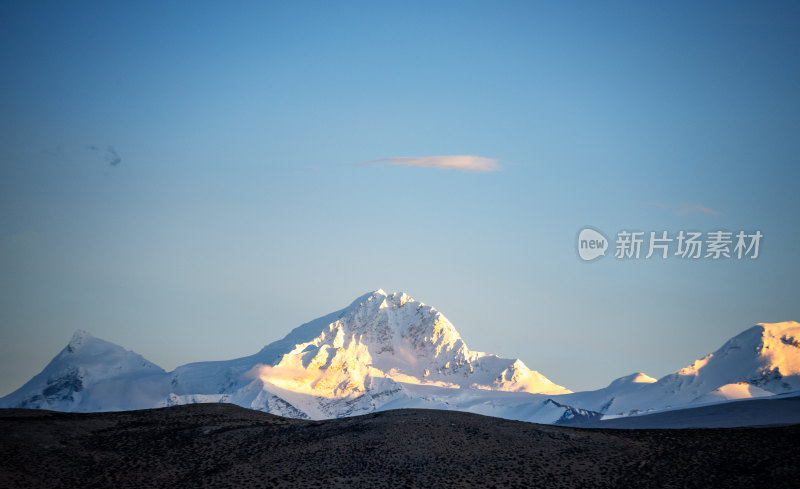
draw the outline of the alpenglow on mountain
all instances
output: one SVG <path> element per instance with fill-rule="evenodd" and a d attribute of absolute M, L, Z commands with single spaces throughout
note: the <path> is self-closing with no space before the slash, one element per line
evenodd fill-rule
<path fill-rule="evenodd" d="M 453 325 L 440 312 L 402 293 L 389 294 L 379 290 L 358 298 L 350 306 L 297 327 L 286 336 L 250 356 L 232 360 L 186 364 L 169 373 L 135 353 L 79 330 L 66 347 L 37 375 L 19 389 L 0 400 L 0 406 L 84 412 L 139 409 L 202 402 L 227 402 L 288 417 L 318 419 L 358 415 L 380 410 L 408 407 L 461 410 L 502 417 L 548 423 L 569 423 L 579 419 L 626 416 L 690 406 L 800 391 L 800 324 L 793 322 L 755 325 L 727 342 L 717 351 L 659 380 L 638 373 L 623 377 L 599 390 L 573 393 L 526 366 L 522 361 L 470 350 Z"/>

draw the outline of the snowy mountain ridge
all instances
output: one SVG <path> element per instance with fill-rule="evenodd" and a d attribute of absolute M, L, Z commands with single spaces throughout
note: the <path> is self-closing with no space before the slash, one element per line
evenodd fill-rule
<path fill-rule="evenodd" d="M 727 341 L 716 351 L 671 374 L 657 380 L 651 378 L 643 384 L 620 389 L 616 381 L 604 389 L 564 396 L 566 402 L 571 402 L 585 408 L 616 416 L 644 413 L 707 403 L 766 396 L 800 391 L 800 346 L 797 340 L 800 336 L 800 323 L 789 321 L 780 323 L 761 323 L 746 330 Z"/>
<path fill-rule="evenodd" d="M 719 349 L 688 366 L 658 380 L 638 372 L 615 380 L 603 389 L 573 393 L 517 360 L 470 350 L 453 325 L 439 311 L 402 293 L 391 294 L 378 290 L 359 297 L 348 307 L 304 324 L 250 356 L 231 360 L 186 364 L 169 373 L 135 353 L 78 330 L 65 348 L 37 375 L 19 389 L 0 400 L 0 407 L 21 407 L 70 411 L 100 411 L 135 409 L 201 402 L 227 402 L 288 417 L 320 419 L 362 414 L 378 410 L 411 407 L 461 410 L 508 418 L 548 423 L 560 423 L 640 414 L 695 405 L 767 396 L 800 390 L 800 324 L 793 322 L 757 325 L 732 338 Z"/>

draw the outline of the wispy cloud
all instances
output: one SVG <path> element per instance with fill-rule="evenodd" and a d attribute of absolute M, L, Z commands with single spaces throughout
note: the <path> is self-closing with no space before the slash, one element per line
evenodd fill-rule
<path fill-rule="evenodd" d="M 668 204 L 651 202 L 646 204 L 646 205 L 668 210 L 674 214 L 679 216 L 683 216 L 695 213 L 703 213 L 716 216 L 721 214 L 719 211 L 707 207 L 700 204 L 691 204 L 687 203 L 675 204 Z"/>
<path fill-rule="evenodd" d="M 106 150 L 106 160 L 111 166 L 115 166 L 121 163 L 122 159 L 117 152 L 112 146 L 108 146 Z"/>
<path fill-rule="evenodd" d="M 117 152 L 113 146 L 107 146 L 104 153 L 104 158 L 109 165 L 114 166 L 119 165 L 122 161 L 122 159 Z M 102 151 L 100 147 L 94 145 L 90 145 L 85 148 L 91 151 L 96 152 Z"/>
<path fill-rule="evenodd" d="M 483 157 L 468 155 L 449 155 L 445 156 L 407 157 L 398 157 L 378 159 L 361 163 L 358 165 L 388 165 L 414 167 L 425 167 L 474 172 L 485 172 L 498 171 L 500 167 L 497 160 Z"/>

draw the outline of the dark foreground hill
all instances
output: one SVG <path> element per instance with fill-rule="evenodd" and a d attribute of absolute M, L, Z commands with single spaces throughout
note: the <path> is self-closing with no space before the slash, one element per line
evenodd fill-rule
<path fill-rule="evenodd" d="M 107 487 L 111 488 L 202 487 L 354 487 L 361 488 L 400 487 L 715 487 L 796 487 L 800 478 L 800 427 L 669 430 L 594 430 L 538 425 L 451 411 L 399 410 L 350 418 L 316 422 L 287 419 L 226 404 L 201 404 L 151 410 L 108 413 L 74 414 L 24 410 L 0 410 L 0 487 Z"/>

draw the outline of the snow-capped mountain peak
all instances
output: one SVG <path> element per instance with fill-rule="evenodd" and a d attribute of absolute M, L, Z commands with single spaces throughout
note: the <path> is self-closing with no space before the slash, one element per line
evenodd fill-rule
<path fill-rule="evenodd" d="M 303 390 L 308 391 L 312 383 L 317 394 L 329 397 L 348 390 L 323 391 L 319 386 L 333 386 L 332 381 L 320 382 L 320 371 L 337 372 L 335 385 L 337 390 L 343 381 L 340 374 L 344 372 L 353 377 L 351 387 L 359 392 L 357 385 L 369 377 L 384 377 L 403 383 L 447 385 L 457 388 L 470 388 L 532 392 L 563 393 L 567 390 L 554 384 L 537 372 L 529 370 L 520 360 L 508 360 L 469 349 L 453 325 L 439 311 L 402 293 L 388 294 L 382 290 L 377 290 L 345 310 L 336 321 L 331 322 L 315 338 L 299 344 L 283 356 L 276 367 L 287 368 L 296 373 L 298 369 L 315 370 L 311 374 L 293 377 L 304 385 Z M 261 379 L 269 383 L 285 383 L 285 379 L 279 379 L 274 382 L 265 373 L 276 373 L 272 368 L 262 369 Z"/>
<path fill-rule="evenodd" d="M 15 392 L 3 398 L 3 405 L 22 407 L 76 411 L 93 411 L 106 406 L 117 408 L 128 408 L 131 399 L 109 399 L 104 396 L 99 400 L 95 395 L 97 386 L 114 385 L 116 389 L 130 388 L 132 394 L 142 396 L 142 406 L 148 406 L 153 400 L 146 395 L 148 381 L 165 374 L 162 369 L 134 352 L 125 349 L 115 344 L 94 337 L 86 331 L 78 330 L 73 335 L 66 347 L 37 375 Z"/>
<path fill-rule="evenodd" d="M 138 355 L 114 344 L 95 338 L 85 331 L 77 331 L 66 346 L 42 372 L 19 390 L 3 399 L 0 405 L 34 407 L 73 411 L 128 409 L 193 402 L 224 401 L 289 416 L 319 418 L 343 416 L 373 411 L 390 402 L 415 397 L 410 388 L 440 389 L 442 394 L 482 398 L 486 391 L 559 394 L 569 392 L 516 359 L 507 359 L 469 349 L 452 323 L 437 310 L 403 293 L 388 293 L 380 289 L 361 296 L 345 308 L 295 328 L 286 337 L 267 346 L 254 355 L 228 361 L 192 363 L 168 373 Z"/>
<path fill-rule="evenodd" d="M 43 371 L 13 393 L 0 400 L 0 407 L 22 407 L 74 411 L 125 410 L 201 402 L 231 402 L 242 406 L 297 418 L 332 418 L 402 407 L 457 409 L 490 415 L 550 423 L 592 419 L 603 415 L 626 416 L 696 404 L 763 397 L 800 390 L 800 323 L 759 324 L 731 338 L 716 351 L 657 381 L 639 371 L 617 379 L 600 390 L 572 393 L 519 361 L 469 349 L 452 323 L 441 312 L 403 293 L 388 293 L 380 289 L 361 296 L 346 307 L 295 328 L 282 339 L 269 344 L 253 355 L 226 361 L 191 363 L 167 372 L 133 352 L 79 330 Z"/>
<path fill-rule="evenodd" d="M 84 330 L 76 330 L 70 340 L 66 348 L 68 352 L 72 353 L 79 349 L 84 342 L 88 339 L 93 339 L 90 333 Z"/>
<path fill-rule="evenodd" d="M 292 406 L 315 418 L 354 414 L 374 410 L 386 403 L 407 396 L 409 386 L 428 386 L 457 391 L 461 389 L 561 393 L 569 391 L 553 383 L 537 372 L 529 370 L 521 361 L 508 359 L 469 350 L 454 326 L 436 309 L 416 300 L 404 293 L 387 293 L 380 289 L 362 296 L 329 320 L 316 320 L 295 330 L 277 344 L 285 345 L 286 351 L 273 364 L 258 364 L 250 373 L 259 385 L 248 387 L 253 392 L 262 391 L 291 402 Z M 260 394 L 248 401 L 251 407 L 263 408 L 264 396 Z M 290 337 L 301 341 L 288 341 Z"/>
<path fill-rule="evenodd" d="M 632 384 L 644 384 L 653 383 L 658 380 L 641 372 L 635 372 L 635 373 L 625 376 L 616 379 L 609 384 L 609 387 L 618 387 L 627 385 Z"/>
<path fill-rule="evenodd" d="M 748 329 L 728 340 L 717 350 L 672 373 L 652 382 L 626 388 L 627 377 L 615 380 L 609 387 L 596 391 L 575 394 L 570 401 L 574 405 L 616 415 L 623 415 L 731 399 L 741 399 L 800 391 L 800 323 L 790 321 L 779 323 L 762 323 Z"/>
<path fill-rule="evenodd" d="M 746 330 L 729 340 L 716 351 L 679 370 L 675 375 L 687 377 L 704 377 L 714 379 L 734 381 L 741 378 L 752 384 L 778 392 L 783 392 L 800 388 L 800 384 L 788 383 L 782 379 L 787 376 L 800 376 L 800 323 L 790 321 L 778 323 L 761 323 Z"/>

